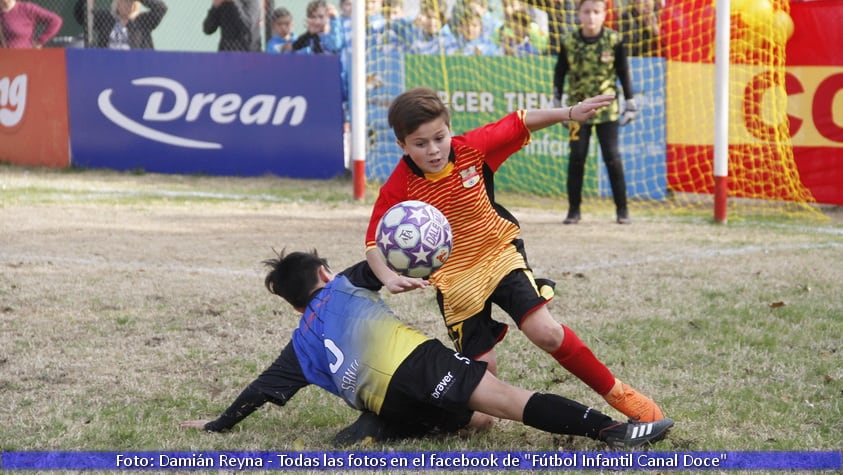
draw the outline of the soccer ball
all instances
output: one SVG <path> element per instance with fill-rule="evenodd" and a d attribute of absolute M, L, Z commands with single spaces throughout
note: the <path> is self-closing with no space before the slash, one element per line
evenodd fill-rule
<path fill-rule="evenodd" d="M 377 247 L 384 256 L 389 267 L 398 273 L 409 277 L 426 278 L 445 263 L 451 252 L 453 238 L 450 225 L 444 215 L 435 207 L 422 201 L 408 200 L 394 205 L 382 216 L 376 231 Z"/>

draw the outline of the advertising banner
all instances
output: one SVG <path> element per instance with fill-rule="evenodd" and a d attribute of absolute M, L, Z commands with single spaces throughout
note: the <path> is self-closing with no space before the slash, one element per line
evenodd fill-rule
<path fill-rule="evenodd" d="M 786 67 L 783 77 L 764 68 L 746 64 L 732 64 L 729 72 L 731 88 L 730 125 L 730 180 L 753 184 L 747 191 L 752 197 L 770 199 L 800 199 L 803 186 L 818 203 L 843 204 L 843 65 L 843 56 L 839 47 L 843 42 L 843 29 L 829 26 L 843 24 L 843 0 L 789 1 L 789 16 L 793 23 L 792 36 L 786 43 Z M 662 12 L 663 32 L 669 38 L 683 38 L 684 32 L 694 32 L 696 41 L 674 41 L 666 49 L 668 64 L 667 102 L 668 132 L 668 179 L 671 190 L 698 193 L 713 193 L 714 55 L 715 8 L 708 0 L 689 0 L 670 3 Z M 755 169 L 756 157 L 769 152 L 770 144 L 762 140 L 766 128 L 779 126 L 772 120 L 779 117 L 771 106 L 780 92 L 786 95 L 786 116 L 782 119 L 789 132 L 797 174 L 791 169 L 781 170 L 776 174 Z M 793 179 L 799 181 L 794 189 L 780 185 Z M 731 47 L 741 45 L 732 38 Z"/>
<path fill-rule="evenodd" d="M 406 88 L 425 86 L 442 91 L 450 91 L 450 97 L 442 97 L 450 107 L 453 133 L 458 134 L 496 120 L 513 111 L 521 109 L 545 109 L 554 107 L 552 93 L 556 56 L 503 57 L 463 56 L 444 57 L 406 55 L 405 62 Z M 627 178 L 627 195 L 638 198 L 663 199 L 666 195 L 664 95 L 664 60 L 660 58 L 629 58 L 640 112 L 635 122 L 621 128 L 619 140 L 624 167 L 632 179 Z M 533 132 L 531 143 L 504 163 L 496 174 L 495 183 L 500 190 L 519 191 L 554 196 L 566 193 L 567 164 L 569 152 L 569 130 L 561 124 Z M 612 194 L 598 148 L 594 145 L 591 149 L 584 177 L 584 193 L 608 197 Z M 445 78 L 428 72 L 442 70 L 437 65 L 444 60 L 447 71 L 500 71 L 500 74 L 452 76 Z M 514 74 L 505 74 L 507 70 L 541 72 L 527 78 Z M 593 132 L 591 142 L 596 145 L 597 137 Z"/>
<path fill-rule="evenodd" d="M 331 55 L 271 55 L 240 53 L 187 53 L 143 51 L 76 50 L 67 49 L 72 164 L 85 167 L 130 170 L 139 169 L 152 172 L 246 176 L 272 174 L 285 177 L 323 179 L 344 173 L 339 59 Z"/>
<path fill-rule="evenodd" d="M 0 161 L 26 166 L 67 167 L 69 163 L 68 115 L 65 58 L 63 50 L 42 50 L 0 49 Z"/>
<path fill-rule="evenodd" d="M 808 186 L 817 201 L 823 203 L 843 205 L 843 55 L 839 46 L 843 43 L 843 29 L 830 25 L 843 25 L 843 0 L 823 0 L 825 1 L 792 2 L 790 13 L 795 25 L 793 36 L 787 45 L 787 71 L 785 86 L 788 96 L 788 118 L 793 144 L 793 152 L 802 182 Z"/>
<path fill-rule="evenodd" d="M 555 58 L 547 56 L 515 57 L 507 56 L 450 56 L 443 58 L 433 56 L 407 55 L 405 59 L 407 88 L 426 86 L 440 91 L 443 99 L 449 105 L 453 132 L 459 134 L 499 119 L 508 113 L 521 109 L 553 108 L 552 86 Z M 556 197 L 565 193 L 568 147 L 568 131 L 563 125 L 556 125 L 533 133 L 531 144 L 505 161 L 494 177 L 497 189 L 512 191 L 517 190 Z M 595 160 L 589 160 L 584 179 L 584 190 L 594 192 L 597 188 L 597 169 L 594 165 Z M 439 63 L 444 60 L 446 71 L 490 71 L 496 74 L 467 75 L 453 74 L 447 77 L 440 74 L 430 75 L 431 71 L 442 71 Z M 508 74 L 507 71 L 534 71 L 541 72 L 527 78 L 517 74 Z"/>

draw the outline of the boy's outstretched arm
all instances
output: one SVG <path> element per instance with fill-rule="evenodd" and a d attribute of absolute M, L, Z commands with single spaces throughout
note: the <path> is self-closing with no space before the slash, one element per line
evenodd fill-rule
<path fill-rule="evenodd" d="M 216 420 L 190 420 L 179 423 L 180 427 L 204 430 L 215 432 L 223 432 L 229 430 L 267 402 L 282 406 L 302 388 L 309 384 L 302 371 L 295 353 L 291 340 L 272 365 L 242 391 L 231 405 Z"/>
<path fill-rule="evenodd" d="M 525 114 L 525 123 L 529 130 L 533 132 L 555 124 L 567 121 L 576 121 L 581 122 L 590 119 L 601 108 L 610 105 L 615 99 L 615 95 L 598 95 L 587 99 L 573 106 L 569 107 L 546 109 L 535 109 L 527 110 Z"/>

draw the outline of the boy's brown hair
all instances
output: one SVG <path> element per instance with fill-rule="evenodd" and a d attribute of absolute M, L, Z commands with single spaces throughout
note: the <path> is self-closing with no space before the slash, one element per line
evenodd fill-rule
<path fill-rule="evenodd" d="M 441 117 L 450 128 L 450 115 L 447 107 L 433 89 L 421 87 L 406 91 L 395 98 L 388 110 L 388 124 L 392 128 L 397 140 L 403 143 L 407 135 L 413 133 L 422 125 Z"/>

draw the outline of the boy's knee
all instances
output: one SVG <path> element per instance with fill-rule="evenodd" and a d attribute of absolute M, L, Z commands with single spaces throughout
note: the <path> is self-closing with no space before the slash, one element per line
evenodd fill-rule
<path fill-rule="evenodd" d="M 548 352 L 554 352 L 561 344 L 564 337 L 564 332 L 561 325 L 549 318 L 549 322 L 544 321 L 540 322 L 533 322 L 533 325 L 523 325 L 522 330 L 531 342 L 542 349 Z"/>

